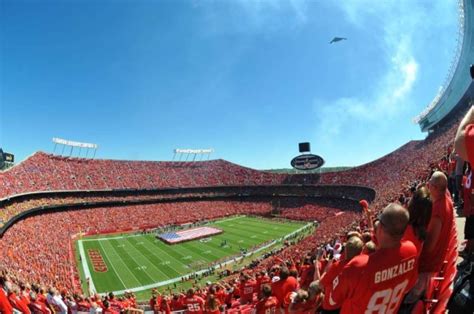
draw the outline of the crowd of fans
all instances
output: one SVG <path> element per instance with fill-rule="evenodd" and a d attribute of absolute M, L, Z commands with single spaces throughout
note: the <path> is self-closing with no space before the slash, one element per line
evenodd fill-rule
<path fill-rule="evenodd" d="M 217 160 L 193 162 L 159 162 L 99 160 L 56 156 L 41 152 L 37 152 L 26 160 L 4 172 L 0 173 L 0 197 L 5 197 L 21 193 L 39 191 L 66 190 L 128 189 L 155 189 L 165 187 L 179 187 L 241 185 L 276 184 L 282 183 L 288 175 L 258 171 L 244 167 L 222 160 Z"/>
<path fill-rule="evenodd" d="M 399 222 L 404 220 L 406 209 L 391 202 L 408 204 L 420 183 L 429 182 L 433 187 L 440 184 L 432 173 L 445 167 L 444 157 L 452 153 L 450 146 L 459 120 L 454 119 L 444 130 L 432 133 L 425 141 L 412 141 L 387 156 L 368 164 L 343 172 L 323 174 L 320 179 L 326 184 L 355 184 L 373 187 L 377 192 L 377 197 L 371 205 L 372 211 L 348 211 L 312 204 L 284 208 L 283 216 L 307 220 L 317 220 L 319 225 L 314 234 L 272 256 L 258 262 L 253 268 L 223 282 L 188 290 L 186 294 L 164 295 L 154 294 L 149 304 L 157 312 L 185 309 L 190 312 L 219 312 L 225 307 L 229 311 L 245 311 L 256 307 L 258 314 L 270 309 L 284 308 L 288 313 L 311 313 L 328 299 L 324 276 L 331 270 L 332 264 L 349 256 L 342 248 L 359 247 L 364 254 L 355 254 L 356 267 L 363 267 L 365 256 L 378 256 L 375 246 L 398 241 L 399 234 L 385 225 L 391 217 Z M 71 237 L 82 232 L 93 234 L 133 228 L 142 229 L 239 214 L 265 215 L 271 212 L 273 205 L 268 202 L 203 201 L 197 202 L 102 208 L 47 214 L 25 219 L 14 225 L 0 241 L 0 269 L 9 270 L 0 278 L 11 305 L 21 307 L 38 299 L 47 300 L 43 303 L 53 309 L 57 305 L 63 314 L 61 302 L 74 306 L 85 300 L 79 296 L 67 298 L 67 292 L 74 292 L 77 287 L 73 284 L 78 278 L 71 256 Z M 272 175 L 240 167 L 220 160 L 204 162 L 188 168 L 178 163 L 163 163 L 96 161 L 56 157 L 38 152 L 25 162 L 0 175 L 1 192 L 3 196 L 34 190 L 109 188 L 146 188 L 167 186 L 190 186 L 232 184 L 269 184 L 282 182 L 284 176 Z M 89 307 L 113 313 L 128 308 L 134 309 L 133 296 L 129 295 L 121 300 L 110 296 L 102 299 L 97 297 L 86 300 Z M 334 285 L 336 300 L 330 300 L 343 309 L 340 296 L 351 291 L 345 284 L 340 289 Z M 411 275 L 408 287 L 421 284 L 406 266 L 403 276 Z M 407 258 L 419 258 L 421 253 L 409 246 Z M 372 219 L 380 212 L 381 216 L 374 227 Z M 351 277 L 340 271 L 341 280 Z M 401 300 L 398 295 L 394 307 L 400 306 Z M 439 269 L 432 268 L 429 274 L 438 273 Z M 61 298 L 55 288 L 66 293 Z M 52 286 L 47 296 L 45 286 Z M 40 285 L 31 288 L 26 282 Z M 134 218 L 131 227 L 129 216 Z"/>

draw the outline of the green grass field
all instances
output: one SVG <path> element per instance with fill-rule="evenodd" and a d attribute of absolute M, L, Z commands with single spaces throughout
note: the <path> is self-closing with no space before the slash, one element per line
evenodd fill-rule
<path fill-rule="evenodd" d="M 78 264 L 82 273 L 91 278 L 91 286 L 99 293 L 114 291 L 119 295 L 125 290 L 142 291 L 180 281 L 181 277 L 202 269 L 217 261 L 221 261 L 227 257 L 240 255 L 240 248 L 251 249 L 273 240 L 277 240 L 304 227 L 303 223 L 288 221 L 283 222 L 269 219 L 245 217 L 233 217 L 212 222 L 207 225 L 224 230 L 221 234 L 210 237 L 208 242 L 196 240 L 174 245 L 168 245 L 156 239 L 154 234 L 148 234 L 108 235 L 100 237 L 79 239 L 75 244 L 80 257 Z M 89 253 L 91 249 L 97 251 L 95 263 L 97 269 L 97 260 L 105 265 L 107 270 L 95 271 Z M 228 241 L 226 246 L 220 246 L 224 239 Z"/>

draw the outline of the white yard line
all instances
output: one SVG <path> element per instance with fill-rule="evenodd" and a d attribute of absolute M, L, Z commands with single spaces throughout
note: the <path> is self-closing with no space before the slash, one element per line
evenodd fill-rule
<path fill-rule="evenodd" d="M 117 291 L 113 291 L 114 294 L 123 294 L 126 290 L 129 291 L 136 292 L 154 288 L 162 286 L 181 281 L 182 277 L 186 277 L 195 274 L 200 275 L 209 269 L 205 269 L 200 271 L 184 274 L 179 277 L 174 278 L 164 281 L 157 283 L 147 285 L 124 290 Z M 231 264 L 240 260 L 250 255 L 250 254 L 257 253 L 275 244 L 277 241 L 272 241 L 266 245 L 253 251 L 249 252 L 243 256 L 236 257 L 226 262 L 220 263 L 220 265 L 225 266 Z M 104 295 L 107 293 L 100 293 L 100 295 Z"/>
<path fill-rule="evenodd" d="M 154 247 L 161 252 L 162 252 L 170 258 L 170 261 L 175 260 L 175 261 L 179 261 L 181 264 L 181 265 L 185 266 L 187 265 L 183 263 L 171 255 L 166 251 L 162 249 L 158 246 L 150 239 L 147 237 L 144 238 L 144 239 L 151 243 L 153 246 Z M 161 257 L 154 252 L 154 251 L 147 248 L 148 251 L 159 259 L 162 260 L 162 257 Z M 174 264 L 170 263 L 172 264 L 166 265 L 168 266 L 178 273 L 180 273 L 180 271 L 179 271 L 172 266 Z"/>
<path fill-rule="evenodd" d="M 206 269 L 200 271 L 187 273 L 175 278 L 170 279 L 156 283 L 146 285 L 132 288 L 126 288 L 126 286 L 113 265 L 112 260 L 108 256 L 100 241 L 133 237 L 142 236 L 141 234 L 134 234 L 136 235 L 118 236 L 106 238 L 94 239 L 85 239 L 78 240 L 80 256 L 85 275 L 90 277 L 90 288 L 95 292 L 95 287 L 88 266 L 82 243 L 82 241 L 99 241 L 99 244 L 117 276 L 125 288 L 124 290 L 113 291 L 114 294 L 122 294 L 126 291 L 138 292 L 162 286 L 181 281 L 183 277 L 186 277 L 195 274 L 199 275 L 207 271 Z M 254 254 L 273 246 L 277 241 L 274 240 L 264 246 L 240 256 L 219 264 L 223 267 L 236 262 L 252 254 Z M 284 240 L 312 225 L 312 223 L 309 223 L 282 238 Z M 247 216 L 239 216 L 222 220 L 215 222 L 210 222 L 218 224 L 222 222 L 234 220 L 242 218 Z M 162 252 L 175 260 L 177 259 L 158 247 L 157 248 Z M 161 259 L 160 256 L 156 255 L 152 250 L 147 250 L 151 253 Z M 127 269 L 135 278 L 139 282 L 135 275 L 127 268 Z M 151 240 L 145 237 L 146 240 L 153 243 Z M 178 272 L 175 268 L 170 265 L 169 266 L 173 269 Z M 115 255 L 119 256 L 114 248 Z M 105 293 L 100 293 L 100 295 L 105 295 Z M 136 261 L 136 260 L 132 257 Z"/>
<path fill-rule="evenodd" d="M 286 238 L 290 237 L 295 234 L 312 225 L 312 223 L 309 223 L 291 233 L 283 237 L 283 239 L 288 239 Z"/>
<path fill-rule="evenodd" d="M 109 262 L 112 267 L 112 268 L 117 276 L 121 282 L 123 286 L 125 289 L 127 288 L 122 279 L 119 275 L 119 274 L 116 270 L 111 259 L 110 260 L 106 252 L 106 251 L 103 247 L 101 242 L 99 242 L 100 247 L 101 247 L 103 252 L 104 252 L 105 257 L 109 260 Z M 92 278 L 91 281 L 92 283 Z M 137 280 L 139 283 L 138 279 Z"/>
<path fill-rule="evenodd" d="M 133 237 L 142 236 L 142 234 L 132 234 L 134 235 L 119 236 L 95 238 L 87 239 L 82 239 L 82 241 L 104 241 L 116 239 L 119 239 Z"/>
<path fill-rule="evenodd" d="M 143 253 L 134 247 L 134 244 L 129 241 L 127 241 L 129 247 L 133 249 L 136 252 L 140 254 L 136 256 L 141 256 L 140 259 L 141 259 L 151 266 L 157 271 L 162 273 L 147 257 L 143 255 Z M 131 253 L 127 248 L 127 246 L 123 248 L 126 250 L 128 255 L 133 259 L 138 266 L 147 266 L 145 265 L 141 265 L 139 264 L 143 264 L 136 259 L 134 258 L 135 254 Z M 155 279 L 145 270 L 142 271 L 148 276 L 151 281 L 155 281 Z"/>
<path fill-rule="evenodd" d="M 180 282 L 182 277 L 186 277 L 195 274 L 199 275 L 207 271 L 207 269 L 199 271 L 184 274 L 179 277 L 173 278 L 168 280 L 139 287 L 132 288 L 127 290 L 134 292 L 137 292 L 154 288 L 171 284 L 171 283 Z M 243 255 L 232 259 L 226 262 L 220 263 L 222 267 L 236 262 L 252 254 L 257 253 L 270 247 L 274 245 L 278 241 L 272 241 L 266 245 L 255 250 L 249 252 Z M 311 225 L 312 224 L 306 224 L 306 225 L 282 238 L 285 239 Z M 126 290 L 120 290 L 118 291 L 113 291 L 114 294 L 123 294 Z M 105 295 L 105 293 L 101 293 L 101 295 Z"/>
<path fill-rule="evenodd" d="M 93 292 L 95 293 L 96 291 L 92 278 L 88 265 L 87 261 L 87 257 L 85 254 L 84 248 L 83 245 L 82 240 L 78 240 L 79 253 L 82 265 L 86 279 L 89 278 L 89 289 Z"/>
<path fill-rule="evenodd" d="M 212 222 L 214 221 L 208 222 L 212 224 L 217 224 L 225 222 L 234 220 L 239 219 L 247 216 L 236 216 L 236 217 L 220 220 L 216 222 Z"/>

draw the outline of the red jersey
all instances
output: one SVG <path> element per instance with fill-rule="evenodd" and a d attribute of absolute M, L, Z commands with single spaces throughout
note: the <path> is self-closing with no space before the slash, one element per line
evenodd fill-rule
<path fill-rule="evenodd" d="M 173 297 L 170 302 L 170 307 L 172 311 L 177 311 L 181 310 L 185 308 L 184 305 L 184 298 L 185 297 L 181 296 L 177 298 Z"/>
<path fill-rule="evenodd" d="M 452 238 L 456 236 L 453 204 L 448 191 L 443 197 L 433 203 L 431 220 L 436 217 L 440 219 L 442 223 L 440 234 L 438 241 L 434 249 L 429 252 L 425 249 L 422 250 L 419 263 L 419 272 L 438 272 L 441 268 L 446 256 L 448 248 L 448 245 Z"/>
<path fill-rule="evenodd" d="M 256 281 L 257 281 L 256 291 L 258 296 L 260 297 L 261 295 L 261 289 L 262 285 L 266 284 L 270 284 L 271 286 L 271 279 L 269 276 L 265 275 L 263 276 L 261 276 L 257 277 Z"/>
<path fill-rule="evenodd" d="M 90 304 L 86 301 L 81 301 L 77 303 L 77 311 L 82 312 L 89 312 L 90 308 Z"/>
<path fill-rule="evenodd" d="M 409 241 L 414 244 L 417 250 L 417 258 L 415 262 L 416 277 L 418 275 L 419 261 L 423 246 L 424 241 L 423 243 L 416 235 L 414 229 L 412 225 L 408 225 L 403 236 L 402 241 Z"/>
<path fill-rule="evenodd" d="M 155 307 L 159 312 L 167 314 L 170 314 L 171 312 L 170 306 L 168 301 L 164 300 L 160 300 L 162 301 L 156 306 Z"/>
<path fill-rule="evenodd" d="M 418 254 L 420 254 L 422 250 L 423 244 L 423 243 L 416 235 L 414 229 L 412 225 L 408 225 L 403 236 L 402 241 L 411 241 L 415 246 L 417 250 Z"/>
<path fill-rule="evenodd" d="M 47 303 L 47 299 L 45 295 L 40 293 L 38 293 L 37 296 L 36 300 L 38 300 L 36 301 L 42 303 L 46 304 Z"/>
<path fill-rule="evenodd" d="M 272 283 L 272 293 L 278 300 L 278 304 L 283 304 L 284 300 L 284 299 L 289 292 L 293 292 L 297 289 L 298 285 L 296 278 L 290 276 L 285 280 L 280 280 L 276 282 Z"/>
<path fill-rule="evenodd" d="M 332 306 L 337 304 L 341 305 L 341 314 L 374 313 L 397 313 L 399 307 L 404 296 L 413 286 L 417 279 L 415 271 L 415 263 L 417 255 L 416 247 L 410 241 L 406 241 L 394 248 L 380 249 L 370 255 L 359 255 L 353 258 L 344 268 L 341 273 L 333 281 L 333 290 L 329 297 L 329 301 Z"/>
<path fill-rule="evenodd" d="M 32 314 L 50 314 L 51 312 L 47 306 L 43 303 L 36 301 L 34 302 L 30 302 L 30 304 L 28 306 Z M 1 313 L 1 308 L 0 311 Z"/>
<path fill-rule="evenodd" d="M 473 190 L 472 179 L 473 179 L 472 175 L 472 171 L 470 171 L 467 176 L 463 176 L 462 180 L 463 192 L 463 199 L 464 203 L 463 210 L 463 214 L 465 217 L 469 217 L 470 215 L 474 215 L 474 209 L 472 208 L 471 201 Z"/>
<path fill-rule="evenodd" d="M 122 308 L 123 310 L 123 306 L 122 304 L 119 300 L 113 299 L 109 301 L 110 309 L 117 312 L 121 312 Z"/>
<path fill-rule="evenodd" d="M 333 305 L 329 302 L 329 297 L 332 291 L 332 284 L 335 277 L 339 275 L 344 267 L 349 261 L 347 260 L 338 260 L 329 266 L 329 268 L 326 273 L 322 276 L 320 280 L 320 284 L 324 290 L 323 309 L 328 310 L 335 310 L 341 307 L 339 304 Z"/>
<path fill-rule="evenodd" d="M 474 166 L 474 124 L 471 124 L 466 127 L 465 132 L 465 145 L 469 163 Z"/>
<path fill-rule="evenodd" d="M 299 268 L 300 285 L 302 288 L 307 289 L 309 285 L 313 280 L 315 269 L 314 265 L 310 264 L 304 264 Z"/>
<path fill-rule="evenodd" d="M 256 314 L 269 314 L 278 313 L 279 303 L 277 298 L 273 296 L 269 297 L 258 301 L 255 306 L 256 312 Z"/>
<path fill-rule="evenodd" d="M 225 290 L 221 289 L 220 290 L 216 292 L 216 298 L 219 300 L 220 304 L 225 304 L 226 302 L 225 303 L 226 298 L 226 294 Z"/>
<path fill-rule="evenodd" d="M 257 288 L 257 283 L 255 280 L 251 279 L 241 283 L 239 289 L 240 287 L 240 296 L 241 302 L 242 304 L 247 303 L 251 303 L 253 300 L 253 294 L 257 291 L 256 286 Z"/>
<path fill-rule="evenodd" d="M 0 286 L 0 313 L 10 314 L 13 313 L 13 308 L 8 300 L 8 299 L 3 289 Z"/>
<path fill-rule="evenodd" d="M 25 314 L 29 314 L 31 313 L 26 303 L 23 302 L 19 296 L 18 296 L 13 292 L 8 295 L 8 299 L 13 307 L 18 310 Z"/>
<path fill-rule="evenodd" d="M 195 295 L 192 297 L 186 297 L 184 300 L 184 304 L 187 310 L 186 312 L 188 313 L 192 313 L 203 314 L 204 306 L 205 301 L 200 297 Z"/>

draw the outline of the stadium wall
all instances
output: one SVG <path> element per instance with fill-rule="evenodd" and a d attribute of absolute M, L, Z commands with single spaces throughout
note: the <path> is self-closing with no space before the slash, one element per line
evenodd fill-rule
<path fill-rule="evenodd" d="M 464 14 L 464 25 L 460 26 L 463 28 L 462 46 L 458 63 L 451 80 L 448 86 L 437 102 L 437 104 L 425 115 L 418 122 L 422 131 L 425 132 L 432 130 L 453 112 L 458 110 L 472 99 L 474 95 L 474 84 L 470 75 L 469 66 L 474 63 L 474 1 L 470 0 L 463 0 L 464 9 L 461 14 Z"/>
<path fill-rule="evenodd" d="M 12 226 L 16 223 L 26 218 L 48 213 L 73 210 L 80 210 L 101 207 L 110 207 L 167 203 L 209 201 L 220 201 L 224 200 L 235 201 L 269 201 L 274 198 L 288 198 L 301 197 L 317 199 L 321 198 L 330 199 L 342 199 L 351 202 L 356 206 L 361 198 L 371 202 L 375 199 L 375 191 L 371 188 L 356 186 L 349 186 L 345 185 L 338 186 L 332 185 L 330 186 L 285 186 L 217 187 L 217 189 L 213 189 L 209 187 L 182 189 L 175 189 L 179 195 L 178 191 L 183 194 L 192 192 L 203 194 L 198 196 L 172 197 L 168 197 L 153 199 L 139 200 L 127 200 L 91 202 L 80 202 L 64 204 L 47 205 L 33 208 L 24 211 L 6 221 L 0 229 L 0 238 Z M 120 190 L 118 191 L 92 191 L 82 192 L 78 191 L 68 192 L 63 191 L 53 192 L 33 193 L 33 196 L 53 197 L 58 195 L 65 196 L 84 196 L 79 193 L 109 193 L 108 196 L 114 193 L 130 193 L 130 190 Z M 23 201 L 28 195 L 18 195 L 15 199 L 10 198 L 3 200 L 1 206 L 16 201 Z M 148 193 L 153 191 L 147 190 L 143 191 Z M 162 191 L 156 190 L 157 193 Z"/>

